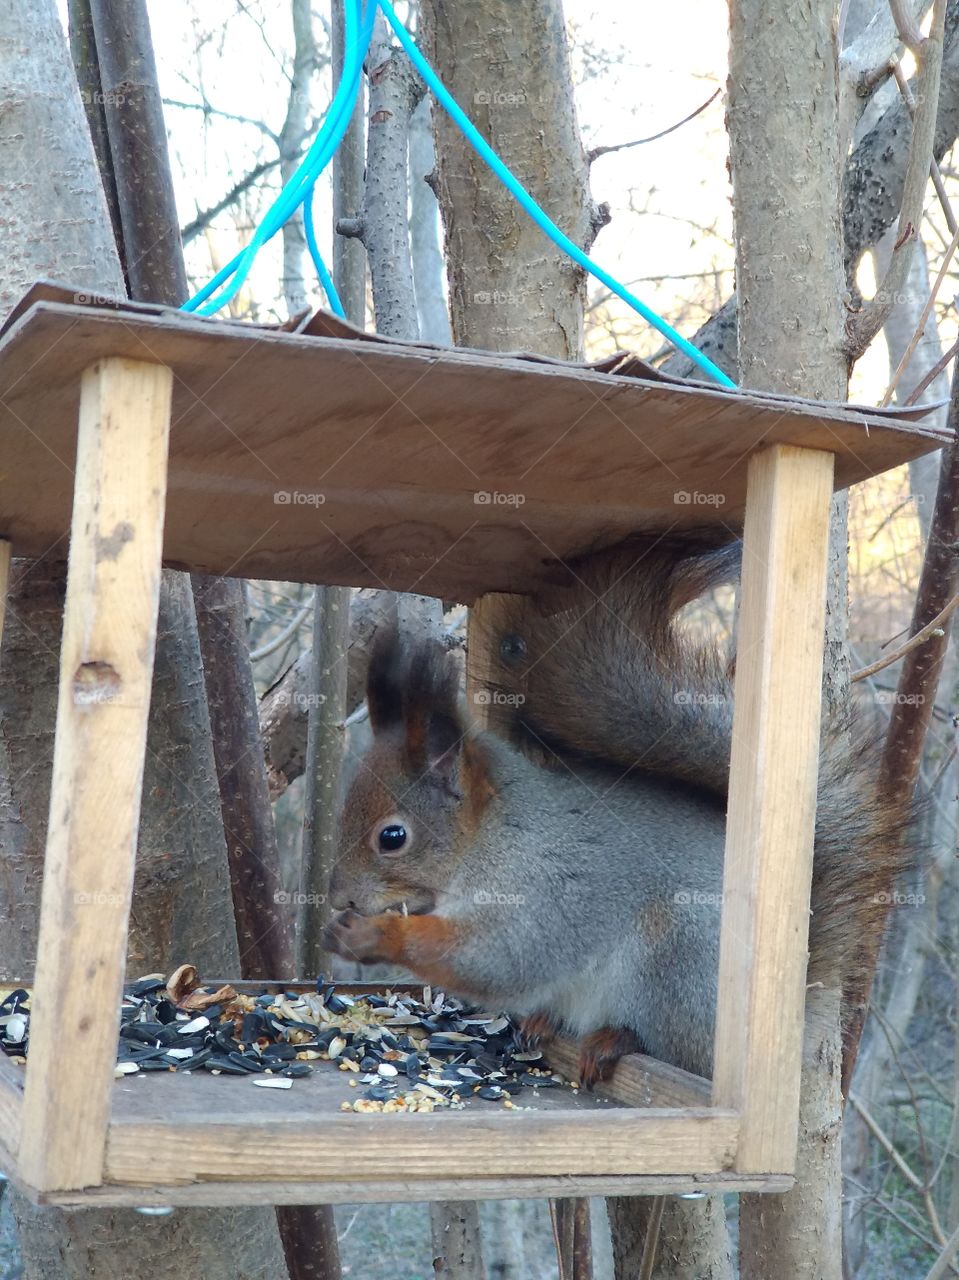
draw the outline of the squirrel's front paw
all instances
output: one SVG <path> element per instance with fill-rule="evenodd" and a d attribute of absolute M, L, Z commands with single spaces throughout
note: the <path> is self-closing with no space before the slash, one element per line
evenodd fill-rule
<path fill-rule="evenodd" d="M 332 918 L 324 928 L 321 941 L 324 950 L 361 963 L 371 963 L 388 960 L 389 956 L 385 953 L 384 916 L 364 916 L 353 910 L 346 910 Z"/>

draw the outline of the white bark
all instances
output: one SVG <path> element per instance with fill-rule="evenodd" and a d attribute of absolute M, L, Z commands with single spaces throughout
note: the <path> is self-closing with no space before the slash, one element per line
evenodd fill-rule
<path fill-rule="evenodd" d="M 414 111 L 410 123 L 409 154 L 410 178 L 410 232 L 413 272 L 420 336 L 423 340 L 448 345 L 452 339 L 448 305 L 443 286 L 445 270 L 438 202 L 427 180 L 433 174 L 435 163 L 432 123 L 432 103 L 430 97 L 424 97 Z"/>

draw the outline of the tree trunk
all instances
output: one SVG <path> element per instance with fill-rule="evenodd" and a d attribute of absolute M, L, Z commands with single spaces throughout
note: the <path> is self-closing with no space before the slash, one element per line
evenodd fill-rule
<path fill-rule="evenodd" d="M 588 165 L 579 136 L 561 0 L 539 0 L 519 7 L 506 0 L 484 0 L 483 5 L 460 5 L 447 0 L 424 0 L 423 23 L 427 53 L 452 96 L 467 109 L 476 126 L 557 224 L 584 249 L 591 245 L 596 226 L 588 182 Z M 437 161 L 436 187 L 445 228 L 448 276 L 454 338 L 457 344 L 501 351 L 527 349 L 562 358 L 582 358 L 585 281 L 583 272 L 556 248 L 517 205 L 443 112 L 434 111 Z M 640 1200 L 611 1202 L 615 1249 L 625 1257 L 642 1251 L 647 1204 Z M 704 1212 L 695 1202 L 679 1201 L 675 1218 Z M 710 1198 L 706 1211 L 717 1216 L 720 1233 L 724 1230 L 721 1201 Z M 728 1277 L 728 1268 L 713 1274 Z M 673 1242 L 663 1240 L 668 1253 Z"/>
<path fill-rule="evenodd" d="M 284 185 L 292 176 L 299 163 L 299 149 L 305 136 L 310 113 L 310 90 L 318 58 L 317 47 L 313 32 L 310 0 L 290 0 L 294 40 L 294 58 L 286 115 L 279 139 L 281 181 Z M 281 232 L 283 243 L 283 294 L 288 316 L 293 317 L 308 305 L 304 269 L 306 245 L 302 209 L 298 209 L 284 224 Z"/>
<path fill-rule="evenodd" d="M 414 110 L 410 123 L 409 156 L 410 180 L 410 233 L 412 264 L 420 337 L 426 341 L 443 344 L 452 342 L 449 310 L 443 286 L 445 268 L 440 237 L 440 220 L 438 202 L 430 184 L 435 166 L 432 120 L 433 101 L 426 95 Z"/>
<path fill-rule="evenodd" d="M 192 603 L 181 579 L 167 575 L 161 595 L 155 681 L 150 718 L 130 961 L 136 972 L 169 967 L 188 958 L 212 972 L 232 970 L 237 960 Z M 31 5 L 9 7 L 0 41 L 0 81 L 6 108 L 0 126 L 5 181 L 0 192 L 0 214 L 9 236 L 0 277 L 0 305 L 5 311 L 33 279 L 45 275 L 72 282 L 85 294 L 123 295 L 125 291 L 104 197 L 67 48 L 52 0 L 38 0 Z M 0 684 L 0 767 L 4 776 L 0 793 L 0 908 L 3 970 L 27 978 L 33 965 L 49 791 L 63 588 L 62 571 L 19 562 L 10 599 Z M 283 1266 L 270 1211 L 181 1211 L 173 1219 L 145 1218 L 130 1210 L 65 1212 L 36 1208 L 14 1197 L 27 1280 L 82 1280 L 94 1273 L 105 1280 L 175 1277 L 274 1280 Z"/>
<path fill-rule="evenodd" d="M 741 0 L 731 8 L 731 50 L 728 111 L 735 228 L 740 382 L 745 386 L 835 400 L 846 398 L 847 369 L 842 346 L 844 277 L 839 195 L 840 174 L 838 88 L 833 5 L 826 0 L 791 0 L 771 9 L 759 0 Z M 787 1275 L 793 1280 L 839 1280 L 841 1270 L 840 1067 L 839 991 L 825 989 L 807 993 L 807 1029 L 804 1042 L 796 1189 L 782 1196 L 742 1196 L 740 1211 L 740 1264 L 743 1280 L 770 1280 Z M 845 530 L 841 514 L 834 523 L 829 623 L 832 630 L 826 665 L 827 701 L 842 696 Z"/>
<path fill-rule="evenodd" d="M 432 1271 L 439 1280 L 486 1280 L 480 1244 L 480 1228 L 477 1202 L 438 1202 L 430 1205 L 430 1213 L 433 1248 Z"/>

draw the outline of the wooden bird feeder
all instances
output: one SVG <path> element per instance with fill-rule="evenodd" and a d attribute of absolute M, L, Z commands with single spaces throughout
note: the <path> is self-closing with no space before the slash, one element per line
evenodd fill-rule
<path fill-rule="evenodd" d="M 63 1205 L 292 1203 L 788 1189 L 794 1172 L 816 780 L 829 504 L 833 492 L 943 446 L 947 436 L 905 415 L 657 379 L 632 359 L 596 368 L 374 340 L 322 314 L 297 333 L 208 320 L 36 285 L 12 313 L 0 341 L 0 602 L 10 555 L 68 559 L 55 754 L 27 1068 L 0 1057 L 0 1163 L 34 1200 Z M 359 1115 L 341 1112 L 341 1077 L 321 1070 L 281 1095 L 203 1073 L 114 1078 L 162 565 L 201 573 L 399 589 L 471 602 L 490 592 L 524 592 L 564 577 L 563 562 L 643 530 L 694 530 L 720 519 L 745 539 L 713 1081 L 706 1081 L 640 1055 L 623 1060 L 603 1097 L 553 1090 L 528 1111 L 480 1103 L 452 1113 Z M 574 1062 L 561 1044 L 551 1058 L 557 1069 Z"/>

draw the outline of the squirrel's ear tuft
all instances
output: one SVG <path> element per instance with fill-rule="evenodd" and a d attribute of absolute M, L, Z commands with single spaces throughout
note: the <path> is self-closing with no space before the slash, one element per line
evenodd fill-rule
<path fill-rule="evenodd" d="M 367 676 L 367 698 L 370 722 L 374 733 L 402 723 L 404 712 L 404 653 L 395 628 L 386 628 L 377 635 L 371 656 Z"/>
<path fill-rule="evenodd" d="M 435 774 L 446 784 L 451 784 L 461 753 L 462 745 L 467 729 L 460 710 L 458 673 L 451 654 L 436 642 L 426 642 L 417 646 L 411 654 L 406 681 L 405 698 L 406 743 L 409 760 L 413 770 Z"/>

